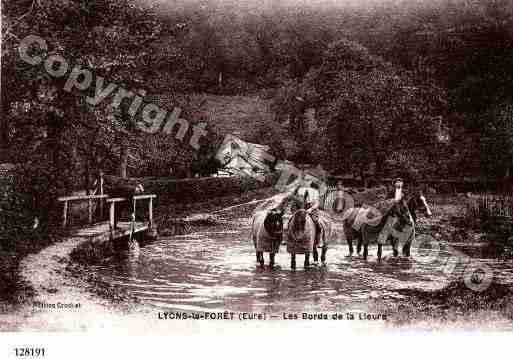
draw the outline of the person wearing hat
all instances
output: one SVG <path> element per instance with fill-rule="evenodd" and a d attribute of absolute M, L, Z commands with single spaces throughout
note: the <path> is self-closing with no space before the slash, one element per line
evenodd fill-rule
<path fill-rule="evenodd" d="M 391 192 L 390 193 L 388 197 L 394 198 L 393 199 L 396 203 L 405 198 L 405 195 L 403 190 L 404 184 L 404 180 L 401 178 L 395 178 L 392 183 L 393 187 L 393 191 Z"/>
<path fill-rule="evenodd" d="M 319 217 L 320 199 L 319 186 L 313 181 L 309 186 L 306 182 L 296 189 L 296 195 L 304 200 L 304 205 L 307 213 L 309 214 L 315 225 L 316 234 L 315 239 L 315 243 L 319 243 L 321 238 L 321 232 L 322 230 L 319 221 Z"/>
<path fill-rule="evenodd" d="M 344 214 L 348 209 L 352 207 L 351 203 L 347 200 L 348 195 L 345 190 L 343 182 L 339 179 L 336 184 L 335 197 L 334 201 L 333 208 L 336 213 Z"/>
<path fill-rule="evenodd" d="M 397 177 L 392 182 L 393 188 L 387 197 L 390 204 L 389 210 L 391 210 L 394 206 L 398 206 L 402 201 L 403 206 L 407 206 L 406 201 L 406 194 L 404 190 L 404 179 Z M 404 229 L 405 225 L 398 222 L 395 227 L 395 229 L 401 231 Z M 410 217 L 411 219 L 411 214 Z"/>

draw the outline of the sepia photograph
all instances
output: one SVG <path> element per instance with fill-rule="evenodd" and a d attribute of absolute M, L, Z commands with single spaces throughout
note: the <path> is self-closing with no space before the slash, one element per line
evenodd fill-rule
<path fill-rule="evenodd" d="M 513 1 L 503 0 L 1 0 L 0 229 L 0 335 L 32 333 L 103 333 L 177 335 L 202 332 L 272 332 L 286 343 L 288 330 L 314 328 L 319 341 L 324 333 L 509 333 L 513 330 Z M 26 340 L 24 345 L 9 347 L 0 357 L 53 357 L 47 346 Z"/>

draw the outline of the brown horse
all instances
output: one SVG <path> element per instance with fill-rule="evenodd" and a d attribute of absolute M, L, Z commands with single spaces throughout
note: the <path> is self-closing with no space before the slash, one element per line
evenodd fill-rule
<path fill-rule="evenodd" d="M 368 245 L 372 239 L 376 239 L 378 243 L 378 260 L 381 261 L 382 250 L 382 246 L 391 234 L 402 233 L 399 228 L 403 229 L 407 226 L 413 226 L 413 222 L 406 202 L 403 200 L 396 203 L 382 215 L 379 211 L 371 207 L 366 208 L 360 207 L 356 208 L 352 208 L 344 213 L 343 225 L 349 249 L 349 256 L 353 255 L 353 239 L 357 238 L 357 253 L 359 254 L 363 246 L 363 257 L 366 261 L 368 254 Z M 405 231 L 404 235 L 408 235 Z"/>

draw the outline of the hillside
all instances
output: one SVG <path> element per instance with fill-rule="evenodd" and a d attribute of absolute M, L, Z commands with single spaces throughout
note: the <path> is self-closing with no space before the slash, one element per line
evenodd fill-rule
<path fill-rule="evenodd" d="M 289 150 L 292 145 L 291 137 L 286 128 L 286 123 L 278 123 L 270 108 L 270 101 L 257 96 L 229 96 L 204 94 L 178 95 L 170 95 L 164 94 L 153 96 L 152 102 L 170 110 L 175 106 L 181 107 L 192 122 L 205 121 L 210 124 L 215 131 L 221 135 L 232 134 L 246 141 L 269 145 L 279 152 L 285 149 Z"/>

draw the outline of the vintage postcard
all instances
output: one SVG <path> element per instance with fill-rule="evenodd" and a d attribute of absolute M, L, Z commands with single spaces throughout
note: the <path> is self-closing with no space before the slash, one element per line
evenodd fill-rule
<path fill-rule="evenodd" d="M 327 333 L 456 332 L 460 331 L 506 333 L 513 329 L 513 8 L 511 0 L 275 0 L 1 0 L 0 231 L 0 335 L 59 333 L 158 335 L 255 332 L 283 333 L 315 327 L 319 340 Z M 46 346 L 31 340 L 9 348 L 4 357 L 53 357 Z"/>

